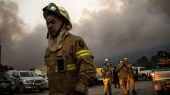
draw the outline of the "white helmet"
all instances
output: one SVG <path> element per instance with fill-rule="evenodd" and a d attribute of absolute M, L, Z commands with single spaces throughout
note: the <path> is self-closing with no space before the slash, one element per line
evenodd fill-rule
<path fill-rule="evenodd" d="M 109 66 L 111 65 L 111 64 L 108 58 L 106 58 L 104 63 Z"/>
<path fill-rule="evenodd" d="M 126 58 L 124 58 L 123 61 L 125 61 L 125 62 L 129 60 Z"/>
<path fill-rule="evenodd" d="M 105 60 L 105 63 L 108 63 L 109 61 L 109 59 L 107 57 Z"/>

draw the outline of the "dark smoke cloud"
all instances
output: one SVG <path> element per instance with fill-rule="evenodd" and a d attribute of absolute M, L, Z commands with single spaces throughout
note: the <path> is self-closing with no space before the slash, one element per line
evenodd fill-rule
<path fill-rule="evenodd" d="M 15 42 L 15 38 L 19 38 L 18 37 L 22 38 L 24 35 L 24 33 L 22 31 L 22 25 L 24 24 L 22 20 L 17 16 L 18 10 L 18 4 L 17 6 L 16 2 L 8 2 L 5 0 L 1 1 L 0 2 L 0 13 L 1 11 L 0 16 L 0 42 L 2 46 L 2 64 L 4 64 L 9 63 L 5 61 L 7 60 L 11 60 L 9 59 L 13 56 L 10 56 L 10 54 L 13 54 L 12 47 L 14 47 L 15 43 L 12 42 Z M 12 63 L 14 63 L 13 61 Z"/>
<path fill-rule="evenodd" d="M 115 62 L 119 59 L 117 58 L 125 57 L 129 58 L 131 62 L 135 59 L 145 55 L 146 56 L 156 55 L 157 51 L 162 50 L 170 50 L 170 42 L 169 38 L 170 34 L 170 27 L 169 18 L 166 12 L 161 10 L 155 6 L 153 6 L 153 3 L 146 2 L 141 0 L 123 0 L 125 5 L 123 8 L 123 12 L 121 13 L 117 13 L 114 8 L 115 4 L 114 0 L 103 0 L 102 5 L 103 3 L 106 8 L 98 12 L 94 12 L 84 11 L 84 15 L 85 14 L 89 13 L 89 18 L 85 18 L 80 21 L 82 25 L 76 24 L 75 27 L 74 31 L 78 34 L 84 37 L 93 53 L 96 59 L 96 61 L 97 65 L 101 65 L 102 61 L 103 63 L 104 58 L 111 58 L 112 61 Z"/>
<path fill-rule="evenodd" d="M 6 61 L 10 63 L 11 63 L 11 65 L 14 66 L 14 64 L 17 69 L 21 68 L 25 69 L 38 67 L 44 65 L 44 61 L 43 59 L 44 55 L 45 47 L 47 43 L 45 36 L 46 38 L 46 30 L 45 26 L 41 25 L 39 25 L 32 31 L 35 31 L 31 33 L 26 35 L 25 36 L 22 40 L 23 41 L 21 41 L 17 43 L 14 44 L 16 44 L 14 49 L 13 54 L 10 55 L 11 57 L 9 61 Z M 15 62 L 13 65 L 12 63 Z"/>
<path fill-rule="evenodd" d="M 9 1 L 3 0 L 4 1 L 0 1 L 0 31 L 1 35 L 0 36 L 2 48 L 2 64 L 7 65 L 9 65 L 17 69 L 25 69 L 37 67 L 43 65 L 44 65 L 43 59 L 45 47 L 46 45 L 46 26 L 41 25 L 37 25 L 36 27 L 32 29 L 26 25 L 22 19 L 18 16 L 18 6 L 16 2 Z"/>
<path fill-rule="evenodd" d="M 18 4 L 17 6 L 16 2 L 6 2 L 6 0 L 2 0 L 4 1 L 0 1 L 0 23 L 1 41 L 2 45 L 5 42 L 4 39 L 7 41 L 12 41 L 12 37 L 13 39 L 14 35 L 17 36 L 23 36 L 22 29 L 22 25 L 24 24 L 22 20 L 17 16 L 18 10 Z"/>
<path fill-rule="evenodd" d="M 104 58 L 111 58 L 112 61 L 115 62 L 122 57 L 127 57 L 130 61 L 134 61 L 135 59 L 140 57 L 144 55 L 149 56 L 155 55 L 158 50 L 166 50 L 170 51 L 170 42 L 169 38 L 170 34 L 169 12 L 168 8 L 169 1 L 163 0 L 154 0 L 123 0 L 125 5 L 123 9 L 122 13 L 115 12 L 115 0 L 101 0 L 101 5 L 105 8 L 97 12 L 95 11 L 91 12 L 87 10 L 84 11 L 83 16 L 86 16 L 90 18 L 82 18 L 79 24 L 73 23 L 73 28 L 72 32 L 81 36 L 87 41 L 88 46 L 92 52 L 95 58 L 95 62 L 97 66 L 102 65 Z M 36 67 L 44 65 L 43 59 L 45 47 L 47 46 L 46 33 L 46 25 L 38 25 L 34 28 L 28 27 L 18 16 L 18 6 L 16 2 L 7 1 L 3 0 L 5 1 L 0 1 L 0 31 L 1 35 L 0 36 L 2 48 L 2 63 L 7 64 L 13 66 L 18 69 L 24 68 L 28 69 L 29 68 Z M 160 3 L 155 3 L 155 1 L 159 1 Z M 162 1 L 168 2 L 166 3 Z"/>
<path fill-rule="evenodd" d="M 148 3 L 159 9 L 164 12 L 167 16 L 170 16 L 170 8 L 169 3 L 170 5 L 170 0 L 148 0 Z"/>

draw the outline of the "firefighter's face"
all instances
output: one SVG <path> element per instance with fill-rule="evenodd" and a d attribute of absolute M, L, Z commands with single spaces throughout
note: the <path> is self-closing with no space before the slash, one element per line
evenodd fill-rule
<path fill-rule="evenodd" d="M 60 18 L 57 18 L 51 15 L 48 15 L 46 20 L 48 31 L 49 32 L 51 36 L 53 36 L 57 34 L 57 32 L 60 32 L 58 31 L 61 26 L 63 22 L 64 21 Z"/>
<path fill-rule="evenodd" d="M 105 64 L 108 66 L 110 66 L 110 63 L 108 62 Z"/>
<path fill-rule="evenodd" d="M 128 63 L 128 61 L 123 62 L 126 63 Z"/>
<path fill-rule="evenodd" d="M 125 62 L 121 60 L 120 63 L 124 63 Z"/>

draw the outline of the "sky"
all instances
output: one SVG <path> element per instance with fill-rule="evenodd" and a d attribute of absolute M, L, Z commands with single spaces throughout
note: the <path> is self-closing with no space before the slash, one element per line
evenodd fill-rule
<path fill-rule="evenodd" d="M 72 21 L 76 23 L 77 22 L 79 21 L 82 15 L 80 14 L 86 9 L 90 11 L 95 11 L 100 10 L 101 7 L 99 6 L 98 1 L 100 0 L 81 0 L 81 3 L 80 0 L 14 0 L 12 1 L 17 1 L 19 6 L 19 14 L 18 14 L 23 20 L 24 18 L 24 22 L 29 24 L 32 25 L 40 24 L 44 23 L 43 20 L 44 22 L 42 15 L 42 8 L 46 6 L 49 3 L 53 2 L 58 5 L 64 7 L 70 14 Z M 33 15 L 30 15 L 31 14 Z"/>
<path fill-rule="evenodd" d="M 26 69 L 33 68 L 45 65 L 43 58 L 47 44 L 46 34 L 47 32 L 45 21 L 42 15 L 42 8 L 49 4 L 47 3 L 53 2 L 60 6 L 64 7 L 68 12 L 70 16 L 73 27 L 70 32 L 77 35 L 81 36 L 86 42 L 90 50 L 94 56 L 94 63 L 98 66 L 102 66 L 105 58 L 110 58 L 114 65 L 118 59 L 126 57 L 132 62 L 139 58 L 143 56 L 149 57 L 157 54 L 157 51 L 163 50 L 170 51 L 170 42 L 169 38 L 170 34 L 170 11 L 169 0 L 80 0 L 16 0 L 0 0 L 0 42 L 2 46 L 2 59 L 1 63 L 3 64 L 12 66 L 17 69 Z"/>

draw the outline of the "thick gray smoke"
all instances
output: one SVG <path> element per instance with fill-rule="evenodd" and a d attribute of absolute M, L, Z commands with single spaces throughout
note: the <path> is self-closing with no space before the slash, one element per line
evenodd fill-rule
<path fill-rule="evenodd" d="M 170 34 L 170 21 L 169 23 L 170 18 L 166 15 L 169 11 L 167 12 L 162 10 L 168 10 L 166 9 L 162 9 L 162 7 L 155 6 L 155 4 L 148 2 L 145 0 L 123 0 L 121 1 L 125 1 L 121 12 L 115 12 L 114 5 L 115 7 L 116 0 L 103 0 L 102 5 L 103 3 L 106 8 L 98 12 L 91 12 L 85 11 L 84 14 L 90 13 L 89 14 L 90 18 L 86 18 L 81 20 L 81 25 L 75 25 L 75 27 L 74 31 L 78 34 L 84 37 L 89 45 L 96 59 L 96 62 L 98 66 L 102 64 L 105 57 L 106 58 L 111 58 L 112 61 L 115 62 L 120 58 L 125 57 L 129 58 L 131 62 L 135 59 L 145 55 L 146 56 L 156 55 L 157 51 L 162 50 L 170 50 L 170 42 L 169 38 Z M 162 5 L 161 3 L 160 1 L 160 5 Z M 165 1 L 169 2 L 168 0 Z"/>
<path fill-rule="evenodd" d="M 18 37 L 22 38 L 23 37 L 22 26 L 24 24 L 22 20 L 17 16 L 18 10 L 18 5 L 14 2 L 8 2 L 5 0 L 4 1 L 0 1 L 0 13 L 1 11 L 0 16 L 0 40 L 2 47 L 2 64 L 4 64 L 8 63 L 7 60 L 9 60 L 15 56 L 11 56 L 11 54 L 14 54 L 12 49 L 14 49 L 11 47 L 15 47 L 15 43 L 14 39 L 18 38 Z M 12 64 L 14 63 L 13 61 Z"/>
<path fill-rule="evenodd" d="M 22 29 L 22 25 L 24 24 L 22 20 L 17 16 L 18 10 L 18 5 L 14 2 L 8 2 L 5 0 L 4 1 L 0 1 L 0 23 L 1 41 L 2 44 L 6 43 L 8 40 L 8 43 L 12 41 L 15 37 L 16 35 L 16 37 L 21 36 L 22 38 L 23 34 Z"/>
<path fill-rule="evenodd" d="M 46 45 L 46 38 L 45 40 L 46 34 L 46 26 L 40 25 L 36 25 L 38 26 L 33 29 L 32 29 L 26 25 L 22 19 L 19 18 L 18 13 L 18 6 L 16 2 L 9 1 L 3 0 L 5 1 L 0 1 L 0 31 L 1 35 L 0 36 L 2 48 L 2 64 L 5 65 L 9 65 L 17 69 L 26 69 L 36 67 L 43 65 L 44 65 L 43 59 L 45 47 Z"/>
<path fill-rule="evenodd" d="M 168 16 L 170 16 L 170 8 L 169 3 L 170 5 L 170 0 L 148 0 L 148 4 L 149 3 L 159 9 L 163 12 Z"/>
<path fill-rule="evenodd" d="M 83 16 L 87 16 L 86 18 L 82 18 L 79 24 L 73 24 L 73 28 L 71 32 L 75 33 L 83 37 L 87 42 L 88 46 L 92 52 L 95 58 L 95 63 L 100 67 L 103 63 L 104 58 L 111 58 L 112 62 L 116 62 L 119 58 L 123 57 L 127 57 L 131 62 L 138 58 L 142 56 L 149 56 L 156 55 L 157 51 L 161 50 L 165 50 L 170 51 L 170 42 L 169 38 L 170 34 L 170 14 L 169 10 L 170 8 L 168 5 L 169 0 L 121 0 L 124 2 L 124 6 L 122 7 L 122 11 L 116 11 L 115 6 L 117 0 L 101 0 L 101 4 L 104 9 L 97 11 L 90 12 L 86 10 L 84 11 Z M 18 16 L 18 7 L 17 3 L 9 1 L 8 2 L 4 0 L 5 1 L 0 1 L 0 31 L 1 35 L 0 36 L 2 48 L 2 63 L 7 64 L 13 66 L 18 69 L 21 68 L 31 68 L 39 66 L 44 65 L 43 59 L 45 47 L 47 46 L 47 40 L 45 39 L 46 35 L 46 26 L 42 25 L 38 25 L 33 29 L 27 26 Z"/>

